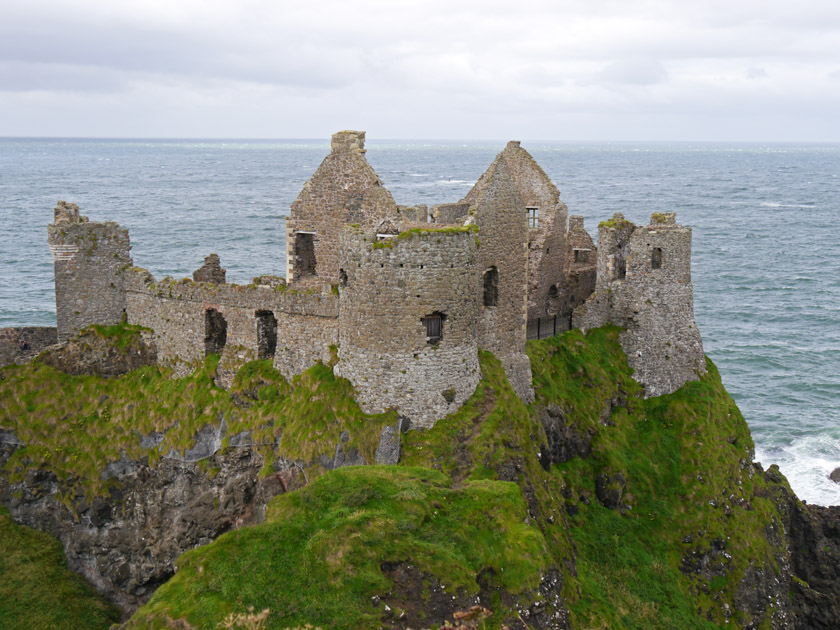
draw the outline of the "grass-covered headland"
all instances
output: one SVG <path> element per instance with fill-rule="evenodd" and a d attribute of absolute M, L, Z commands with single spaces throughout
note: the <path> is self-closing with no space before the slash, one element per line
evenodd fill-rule
<path fill-rule="evenodd" d="M 747 426 L 710 361 L 707 375 L 670 395 L 644 400 L 618 343 L 618 329 L 606 328 L 528 343 L 537 400 L 525 406 L 513 392 L 498 361 L 487 352 L 480 356 L 483 380 L 465 406 L 427 431 L 410 431 L 403 436 L 401 465 L 349 467 L 326 473 L 315 462 L 348 431 L 351 443 L 370 463 L 383 425 L 396 423 L 395 413 L 366 417 L 354 403 L 349 382 L 334 377 L 329 366 L 318 365 L 288 383 L 264 361 L 245 365 L 229 393 L 213 385 L 214 360 L 186 379 L 174 379 L 158 368 L 145 368 L 115 379 L 65 375 L 39 363 L 0 370 L 0 427 L 24 443 L 7 461 L 2 475 L 13 481 L 37 469 L 50 469 L 74 492 L 95 496 L 109 489 L 100 471 L 119 458 L 148 459 L 150 465 L 170 449 L 182 452 L 200 427 L 227 417 L 229 435 L 249 429 L 269 461 L 273 452 L 311 464 L 308 486 L 272 499 L 264 523 L 236 530 L 180 556 L 177 572 L 126 625 L 131 628 L 230 627 L 253 611 L 263 612 L 264 628 L 296 628 L 308 624 L 325 628 L 434 627 L 478 602 L 490 611 L 478 627 L 555 627 L 569 619 L 574 628 L 663 628 L 771 627 L 771 618 L 784 602 L 751 600 L 750 589 L 781 574 L 782 542 L 766 533 L 782 520 L 773 497 L 784 489 L 784 478 L 761 475 L 751 463 L 753 446 Z M 141 450 L 139 435 L 165 433 L 164 444 L 153 451 Z M 16 613 L 0 599 L 0 620 Z M 9 543 L 6 535 L 0 538 L 0 557 L 7 555 Z M 37 557 L 21 563 L 39 572 Z M 49 591 L 53 578 L 43 577 L 39 585 Z"/>

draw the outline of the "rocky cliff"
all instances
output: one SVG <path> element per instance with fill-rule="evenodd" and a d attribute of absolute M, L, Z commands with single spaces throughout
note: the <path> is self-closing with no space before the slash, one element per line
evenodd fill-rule
<path fill-rule="evenodd" d="M 320 364 L 288 383 L 265 362 L 254 362 L 241 370 L 229 392 L 214 386 L 215 361 L 182 380 L 152 366 L 118 377 L 70 376 L 40 362 L 0 369 L 0 498 L 16 521 L 49 532 L 62 542 L 69 565 L 130 614 L 126 627 L 231 627 L 263 614 L 265 627 L 282 628 L 315 624 L 326 628 L 437 627 L 582 628 L 833 628 L 840 624 L 840 592 L 836 574 L 840 552 L 840 509 L 809 506 L 796 499 L 779 471 L 753 462 L 753 445 L 745 422 L 710 362 L 707 374 L 670 395 L 644 399 L 618 343 L 619 329 L 602 329 L 528 343 L 537 400 L 526 406 L 513 392 L 498 361 L 490 354 L 481 354 L 482 382 L 463 408 L 426 431 L 401 432 L 394 412 L 366 417 L 352 401 L 352 388 Z M 398 466 L 347 466 L 398 459 Z"/>

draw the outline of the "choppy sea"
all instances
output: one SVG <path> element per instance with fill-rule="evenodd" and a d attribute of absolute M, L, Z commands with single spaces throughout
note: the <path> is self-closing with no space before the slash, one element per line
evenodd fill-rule
<path fill-rule="evenodd" d="M 693 271 L 696 318 L 707 350 L 749 423 L 756 445 L 756 458 L 766 466 L 777 462 L 801 499 L 825 505 L 840 504 L 840 487 L 826 477 L 840 462 L 840 144 L 736 144 L 668 143 L 577 144 L 522 142 L 558 186 L 571 214 L 581 214 L 594 237 L 598 222 L 619 210 L 636 223 L 646 222 L 652 211 L 677 211 L 678 222 L 693 227 Z M 0 326 L 54 325 L 53 268 L 45 234 L 57 199 L 75 202 L 92 221 L 113 220 L 130 229 L 135 264 L 148 268 L 156 277 L 190 275 L 210 252 L 219 252 L 230 281 L 244 282 L 262 273 L 285 274 L 284 216 L 302 186 L 329 150 L 329 141 L 185 141 L 0 139 Z M 367 157 L 399 204 L 453 202 L 462 197 L 505 143 L 369 141 Z"/>

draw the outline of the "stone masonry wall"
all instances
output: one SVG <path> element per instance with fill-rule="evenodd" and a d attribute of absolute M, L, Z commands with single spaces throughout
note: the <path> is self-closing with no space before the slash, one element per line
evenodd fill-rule
<path fill-rule="evenodd" d="M 374 235 L 348 227 L 342 236 L 341 263 L 347 279 L 341 285 L 339 361 L 335 368 L 336 374 L 349 379 L 357 390 L 357 399 L 365 412 L 380 412 L 393 407 L 419 427 L 431 427 L 435 421 L 458 409 L 474 391 L 480 379 L 476 326 L 481 297 L 478 236 L 474 230 L 429 230 L 416 230 L 374 245 Z M 430 344 L 422 318 L 433 315 L 442 316 L 442 338 Z"/>
<path fill-rule="evenodd" d="M 123 286 L 125 269 L 131 265 L 129 236 L 127 230 L 112 222 L 92 223 L 80 215 L 76 205 L 59 201 L 55 211 L 55 222 L 48 226 L 49 243 L 54 259 L 58 340 L 63 341 L 75 336 L 79 330 L 95 323 L 108 325 L 120 322 L 126 307 Z"/>
<path fill-rule="evenodd" d="M 14 328 L 0 328 L 0 367 L 29 359 L 45 348 L 58 342 L 57 327 L 16 327 Z M 28 349 L 21 349 L 21 340 L 25 340 Z"/>
<path fill-rule="evenodd" d="M 287 377 L 300 373 L 319 360 L 330 360 L 329 346 L 338 343 L 338 297 L 332 292 L 298 292 L 281 284 L 277 286 L 198 283 L 186 279 L 179 281 L 167 279 L 156 282 L 149 272 L 135 268 L 130 271 L 127 289 L 127 310 L 129 323 L 142 325 L 154 329 L 159 363 L 172 367 L 180 374 L 187 373 L 203 360 L 205 353 L 206 311 L 213 308 L 221 314 L 227 325 L 225 344 L 220 365 L 223 379 L 231 377 L 237 366 L 258 357 L 258 344 L 256 311 L 271 311 L 277 320 L 277 345 L 273 366 Z"/>
<path fill-rule="evenodd" d="M 570 328 L 574 309 L 585 302 L 595 290 L 596 280 L 597 249 L 591 237 L 585 229 L 583 217 L 578 215 L 569 216 L 566 253 L 567 259 L 566 293 L 563 297 L 562 318 L 569 321 Z"/>
<path fill-rule="evenodd" d="M 584 305 L 574 313 L 575 326 L 585 329 L 611 324 L 626 328 L 620 335 L 620 340 L 636 379 L 644 386 L 647 397 L 671 393 L 687 382 L 696 379 L 706 371 L 702 341 L 693 316 L 693 290 L 690 273 L 691 229 L 675 224 L 675 214 L 653 214 L 650 226 L 636 227 L 623 221 L 618 225 L 602 224 L 599 233 L 599 268 L 612 272 L 616 258 L 611 252 L 626 241 L 626 276 L 607 282 L 599 281 L 597 290 Z M 603 237 L 606 247 L 600 245 Z"/>
<path fill-rule="evenodd" d="M 527 317 L 528 274 L 528 225 L 523 203 L 513 182 L 507 159 L 501 153 L 468 196 L 473 202 L 470 212 L 479 227 L 481 275 L 492 269 L 497 269 L 498 285 L 497 300 L 495 306 L 485 306 L 482 298 L 478 330 L 478 346 L 489 351 L 499 358 L 516 393 L 527 402 L 533 401 L 530 362 L 525 352 Z"/>
<path fill-rule="evenodd" d="M 396 203 L 364 156 L 364 132 L 344 131 L 332 135 L 332 150 L 306 184 L 293 204 L 286 223 L 287 263 L 287 278 L 289 282 L 307 281 L 299 269 L 295 254 L 295 243 L 298 232 L 310 233 L 314 244 L 315 274 L 321 282 L 337 283 L 339 271 L 339 235 L 344 224 L 357 224 L 364 228 L 375 228 L 381 221 L 398 215 Z"/>

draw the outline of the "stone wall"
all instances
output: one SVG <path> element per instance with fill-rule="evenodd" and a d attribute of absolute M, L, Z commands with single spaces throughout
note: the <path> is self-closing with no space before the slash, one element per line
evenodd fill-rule
<path fill-rule="evenodd" d="M 309 282 L 308 276 L 315 275 L 320 282 L 338 283 L 339 265 L 339 235 L 344 224 L 354 224 L 373 229 L 383 220 L 397 216 L 397 207 L 389 191 L 385 189 L 376 173 L 364 157 L 364 132 L 344 131 L 332 135 L 332 150 L 306 184 L 293 204 L 286 223 L 287 263 L 287 279 L 291 282 Z M 310 263 L 314 256 L 314 271 Z M 311 240 L 311 253 L 308 247 Z"/>
<path fill-rule="evenodd" d="M 157 281 L 145 270 L 133 268 L 128 275 L 127 290 L 128 323 L 143 325 L 154 330 L 159 362 L 174 368 L 179 375 L 191 371 L 205 357 L 209 323 L 207 312 L 212 309 L 220 314 L 226 325 L 220 370 L 223 384 L 228 381 L 238 366 L 259 356 L 257 311 L 266 311 L 273 314 L 277 322 L 274 366 L 287 377 L 300 373 L 319 360 L 330 360 L 329 346 L 338 343 L 338 298 L 329 285 L 322 290 L 299 292 L 283 284 L 269 285 L 248 285 L 199 283 L 186 279 L 178 281 L 167 279 Z"/>
<path fill-rule="evenodd" d="M 0 367 L 28 360 L 36 355 L 45 348 L 58 342 L 57 327 L 17 327 L 15 328 L 0 328 Z M 25 342 L 22 347 L 21 341 Z"/>
<path fill-rule="evenodd" d="M 533 401 L 530 362 L 525 352 L 527 317 L 528 277 L 528 222 L 523 203 L 514 184 L 507 160 L 501 153 L 468 196 L 472 201 L 470 212 L 479 227 L 479 261 L 482 277 L 490 272 L 498 275 L 496 303 L 490 306 L 483 299 L 478 325 L 478 342 L 480 347 L 491 352 L 499 358 L 516 393 L 527 402 Z"/>
<path fill-rule="evenodd" d="M 123 288 L 124 270 L 131 265 L 129 236 L 127 230 L 112 222 L 92 223 L 79 214 L 77 205 L 59 201 L 55 211 L 55 222 L 48 226 L 49 245 L 54 258 L 58 340 L 63 341 L 74 336 L 82 329 L 92 324 L 114 324 L 121 322 L 126 306 Z"/>
<path fill-rule="evenodd" d="M 674 213 L 652 215 L 650 226 L 636 227 L 619 215 L 599 226 L 599 277 L 597 290 L 574 314 L 574 326 L 585 329 L 611 324 L 625 329 L 620 335 L 620 340 L 636 379 L 644 386 L 647 397 L 671 393 L 687 382 L 698 378 L 706 369 L 701 337 L 694 320 L 693 291 L 690 272 L 691 229 L 676 224 Z M 623 263 L 624 275 L 619 272 L 619 263 Z M 601 272 L 611 279 L 601 280 Z"/>
<path fill-rule="evenodd" d="M 481 290 L 478 234 L 469 228 L 406 232 L 402 236 L 375 243 L 375 234 L 350 227 L 342 234 L 341 263 L 347 278 L 340 283 L 340 328 L 339 361 L 334 371 L 353 382 L 359 403 L 366 412 L 380 412 L 393 407 L 419 427 L 431 427 L 437 420 L 458 409 L 474 391 L 480 379 L 476 324 L 479 314 Z M 442 318 L 441 338 L 436 341 L 428 337 L 424 318 Z"/>
<path fill-rule="evenodd" d="M 598 251 L 589 233 L 585 230 L 583 217 L 578 215 L 569 216 L 568 227 L 566 256 L 567 256 L 566 292 L 562 309 L 562 317 L 569 322 L 568 327 L 572 326 L 572 314 L 575 308 L 584 303 L 595 290 L 597 279 L 597 269 Z"/>

